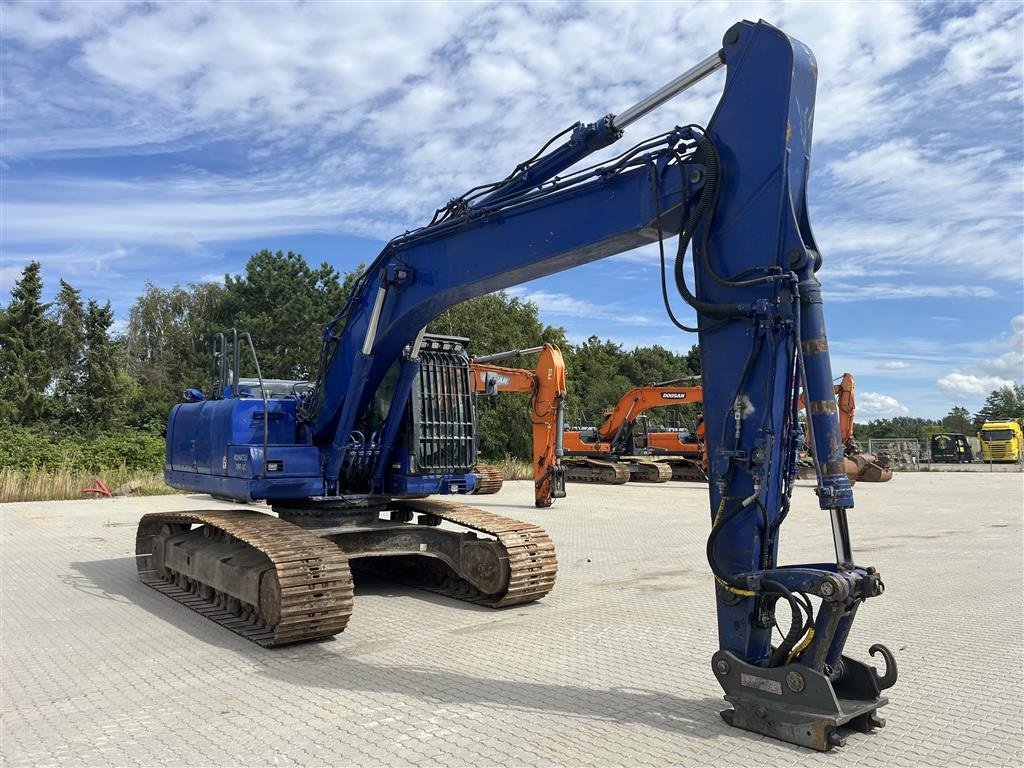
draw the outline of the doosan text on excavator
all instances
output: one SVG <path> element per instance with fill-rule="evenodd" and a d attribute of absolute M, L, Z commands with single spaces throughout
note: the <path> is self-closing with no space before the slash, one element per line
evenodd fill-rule
<path fill-rule="evenodd" d="M 861 604 L 884 593 L 881 574 L 855 562 L 847 516 L 855 501 L 844 464 L 818 271 L 824 261 L 811 230 L 806 200 L 818 65 L 808 47 L 767 23 L 743 21 L 727 30 L 721 48 L 630 109 L 587 123 L 574 123 L 500 181 L 475 187 L 437 210 L 428 224 L 391 240 L 355 284 L 347 303 L 324 329 L 319 371 L 313 382 L 269 382 L 260 374 L 253 340 L 243 332 L 215 339 L 212 389 L 192 391 L 169 413 L 165 478 L 172 487 L 245 502 L 265 500 L 276 516 L 249 510 L 146 514 L 137 528 L 137 565 L 142 581 L 256 643 L 272 646 L 328 637 L 344 630 L 353 607 L 351 569 L 368 569 L 458 598 L 497 608 L 540 600 L 556 585 L 555 545 L 543 529 L 454 501 L 478 488 L 474 400 L 467 353 L 461 340 L 425 334 L 427 323 L 455 303 L 648 244 L 662 249 L 662 298 L 671 323 L 699 336 L 711 520 L 707 551 L 717 601 L 719 649 L 709 663 L 731 706 L 721 714 L 731 725 L 822 751 L 843 743 L 840 726 L 868 732 L 884 723 L 877 714 L 897 676 L 893 655 L 879 643 L 867 650 L 884 658 L 884 672 L 843 652 Z M 799 392 L 807 399 L 819 504 L 835 538 L 835 562 L 781 565 L 776 557 L 797 473 Z M 621 139 L 629 125 L 724 66 L 724 91 L 707 125 L 670 125 L 599 165 L 572 170 L 580 161 Z M 671 304 L 682 301 L 697 312 L 696 328 L 678 321 Z M 248 387 L 239 375 L 243 353 L 257 376 Z M 781 602 L 784 637 L 772 643 Z M 695 278 L 690 285 L 684 265 L 689 253 Z"/>

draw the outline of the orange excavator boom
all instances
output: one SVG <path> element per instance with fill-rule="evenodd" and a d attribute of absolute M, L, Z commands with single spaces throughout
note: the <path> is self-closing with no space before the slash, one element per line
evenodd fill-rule
<path fill-rule="evenodd" d="M 531 394 L 531 410 L 535 503 L 536 507 L 550 507 L 553 499 L 565 497 L 564 473 L 561 464 L 564 403 L 567 390 L 564 360 L 558 347 L 547 343 L 539 347 L 505 352 L 474 358 L 470 362 L 473 391 L 479 394 L 495 395 L 501 392 L 523 392 Z M 535 370 L 499 366 L 497 362 L 538 353 L 539 357 Z"/>

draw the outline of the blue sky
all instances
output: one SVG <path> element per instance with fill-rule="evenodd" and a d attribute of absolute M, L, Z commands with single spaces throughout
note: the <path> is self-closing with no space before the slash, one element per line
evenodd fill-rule
<path fill-rule="evenodd" d="M 722 33 L 739 18 L 765 18 L 814 49 L 820 72 L 810 206 L 816 238 L 821 249 L 834 372 L 852 371 L 858 380 L 858 417 L 942 416 L 956 403 L 975 410 L 993 387 L 1024 378 L 1024 291 L 1022 61 L 1024 19 L 1020 3 L 951 3 L 421 4 L 39 3 L 2 3 L 2 176 L 0 302 L 28 260 L 40 260 L 50 296 L 62 277 L 91 298 L 111 300 L 121 320 L 147 280 L 161 286 L 211 280 L 241 269 L 251 251 L 264 247 L 295 250 L 344 271 L 372 258 L 390 236 L 428 221 L 434 209 L 468 187 L 503 176 L 561 127 L 624 109 L 719 47 Z M 512 292 L 538 304 L 543 321 L 564 326 L 574 342 L 595 334 L 629 345 L 656 343 L 686 351 L 695 339 L 671 329 L 660 308 L 656 249 L 642 249 L 518 287 Z M 721 88 L 721 73 L 629 128 L 627 141 L 709 117 Z"/>

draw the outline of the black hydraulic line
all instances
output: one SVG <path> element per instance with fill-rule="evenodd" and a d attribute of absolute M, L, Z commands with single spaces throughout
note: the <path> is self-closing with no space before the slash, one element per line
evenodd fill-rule
<path fill-rule="evenodd" d="M 692 160 L 704 160 L 707 171 L 704 186 L 697 204 L 690 214 L 678 239 L 677 251 L 674 270 L 677 289 L 687 303 L 701 314 L 713 317 L 732 319 L 752 315 L 754 310 L 748 305 L 741 304 L 704 302 L 696 297 L 687 286 L 683 269 L 686 252 L 698 226 L 703 225 L 706 230 L 710 230 L 711 220 L 707 215 L 712 197 L 717 196 L 718 178 L 718 167 L 707 166 L 707 159 L 702 149 L 712 141 L 705 136 L 700 139 Z M 682 158 L 677 154 L 677 162 L 682 163 Z M 685 206 L 685 187 L 682 193 Z"/>
<path fill-rule="evenodd" d="M 667 132 L 645 140 L 635 145 L 610 161 L 589 166 L 562 177 L 557 176 L 528 190 L 510 193 L 508 197 L 488 201 L 487 206 L 472 210 L 474 217 L 500 209 L 507 209 L 513 206 L 559 189 L 563 189 L 581 183 L 592 176 L 610 176 L 624 171 L 632 159 L 640 152 L 660 146 L 672 147 L 664 140 L 673 133 Z M 464 201 L 471 203 L 475 196 Z"/>
<path fill-rule="evenodd" d="M 670 320 L 676 327 L 685 332 L 698 332 L 698 328 L 687 326 L 677 319 L 672 309 L 667 290 L 666 263 L 664 244 L 664 234 L 661 221 L 661 213 L 660 197 L 657 193 L 657 187 L 658 181 L 656 167 L 652 167 L 651 180 L 653 193 L 656 209 L 656 215 L 660 261 L 661 288 L 663 301 L 666 312 Z"/>
<path fill-rule="evenodd" d="M 803 607 L 788 588 L 778 582 L 762 578 L 761 585 L 763 591 L 780 595 L 789 602 L 792 614 L 790 628 L 782 642 L 771 654 L 769 666 L 774 667 L 783 664 L 791 651 L 806 631 L 807 627 L 804 621 L 804 611 Z"/>
<path fill-rule="evenodd" d="M 506 177 L 501 180 L 476 186 L 468 190 L 453 200 L 468 203 L 471 195 L 475 193 L 492 191 L 502 184 L 513 178 L 518 172 L 526 170 L 534 161 L 538 159 L 549 146 L 558 139 L 574 130 L 582 124 L 578 121 L 555 134 L 530 158 L 517 164 L 513 170 Z M 429 225 L 438 224 L 438 215 L 443 216 L 451 212 L 452 206 L 450 202 L 446 207 L 437 209 Z"/>
<path fill-rule="evenodd" d="M 704 161 L 709 179 L 714 179 L 714 187 L 711 193 L 706 214 L 709 225 L 714 219 L 720 195 L 720 179 L 721 167 L 720 156 L 714 142 L 705 136 L 698 148 L 699 153 Z M 775 265 L 757 268 L 749 268 L 741 274 L 757 269 L 776 272 L 758 277 L 739 281 L 738 276 L 731 278 L 723 277 L 716 272 L 711 264 L 707 248 L 703 246 L 700 250 L 701 263 L 705 271 L 718 284 L 731 288 L 744 288 L 768 284 L 777 280 L 779 276 Z M 694 251 L 698 250 L 695 245 Z"/>
<path fill-rule="evenodd" d="M 718 561 L 716 547 L 718 537 L 727 525 L 735 519 L 742 512 L 751 508 L 749 504 L 745 506 L 741 504 L 730 512 L 721 517 L 715 522 L 709 535 L 706 547 L 706 553 L 709 564 L 713 573 L 717 579 L 735 589 L 744 590 L 751 589 L 746 583 L 738 580 L 733 576 L 725 572 Z M 758 505 L 762 518 L 762 532 L 768 527 L 767 514 L 762 504 L 758 501 Z M 723 499 L 723 504 L 731 499 Z"/>

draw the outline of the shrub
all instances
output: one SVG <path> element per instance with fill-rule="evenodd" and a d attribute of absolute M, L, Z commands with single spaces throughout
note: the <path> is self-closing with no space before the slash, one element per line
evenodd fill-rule
<path fill-rule="evenodd" d="M 53 469 L 60 468 L 84 472 L 97 472 L 120 468 L 156 472 L 162 470 L 164 462 L 164 440 L 154 435 L 124 430 L 89 437 L 63 436 L 16 426 L 0 425 L 0 469 L 27 471 L 45 467 Z"/>

